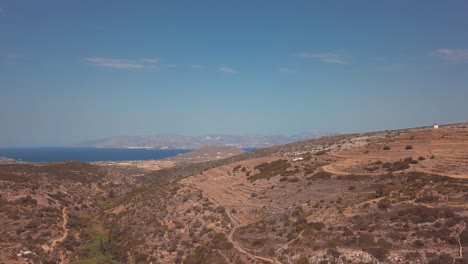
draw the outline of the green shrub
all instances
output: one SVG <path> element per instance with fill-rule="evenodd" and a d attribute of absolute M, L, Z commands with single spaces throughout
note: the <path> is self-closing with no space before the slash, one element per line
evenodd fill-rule
<path fill-rule="evenodd" d="M 331 173 L 323 171 L 319 171 L 321 172 L 318 172 L 313 175 L 306 178 L 308 180 L 315 180 L 313 181 L 324 179 L 330 179 L 332 175 Z"/>
<path fill-rule="evenodd" d="M 368 248 L 364 251 L 366 251 L 373 256 L 378 260 L 381 261 L 385 261 L 387 257 L 388 253 L 388 250 L 383 248 L 377 247 L 373 248 Z"/>
<path fill-rule="evenodd" d="M 299 178 L 295 177 L 288 180 L 290 182 L 298 182 L 299 180 Z"/>
<path fill-rule="evenodd" d="M 297 264 L 308 264 L 310 263 L 307 257 L 305 256 L 301 256 L 297 262 Z"/>
<path fill-rule="evenodd" d="M 385 198 L 381 200 L 380 200 L 377 205 L 379 209 L 385 210 L 389 208 L 390 206 L 391 208 L 391 201 L 389 199 Z"/>
<path fill-rule="evenodd" d="M 384 146 L 383 149 L 384 150 L 386 151 L 391 149 L 392 148 L 388 146 Z"/>
<path fill-rule="evenodd" d="M 440 218 L 450 218 L 454 217 L 453 211 L 449 208 L 433 208 L 422 206 L 410 206 L 412 207 L 397 211 L 398 215 L 403 216 L 411 222 L 416 224 L 429 222 L 433 222 Z"/>
<path fill-rule="evenodd" d="M 414 148 L 413 147 L 412 145 L 406 145 L 405 148 L 406 150 L 410 150 Z"/>
<path fill-rule="evenodd" d="M 361 247 L 365 247 L 365 248 L 374 246 L 375 245 L 374 238 L 372 234 L 364 233 L 358 237 L 358 245 Z"/>
<path fill-rule="evenodd" d="M 254 167 L 254 169 L 259 171 L 257 174 L 253 175 L 248 178 L 251 182 L 261 179 L 268 179 L 272 177 L 280 175 L 285 176 L 293 174 L 292 173 L 292 172 L 287 169 L 291 167 L 287 160 L 281 159 L 279 160 L 273 161 L 269 163 L 267 162 L 258 165 Z"/>
<path fill-rule="evenodd" d="M 378 170 L 380 168 L 376 166 L 370 166 L 372 167 L 367 167 L 365 168 L 366 170 L 371 172 L 374 171 Z"/>
<path fill-rule="evenodd" d="M 316 162 L 316 163 L 309 165 L 307 165 L 304 169 L 305 176 L 306 175 L 311 174 L 315 172 L 315 170 L 319 168 L 328 164 L 329 163 L 321 162 Z"/>
<path fill-rule="evenodd" d="M 312 222 L 308 224 L 310 225 L 309 226 L 318 231 L 322 230 L 325 226 L 322 222 Z"/>
<path fill-rule="evenodd" d="M 392 163 L 388 162 L 386 162 L 382 164 L 382 167 L 387 169 L 391 167 L 392 167 Z"/>
<path fill-rule="evenodd" d="M 415 202 L 424 203 L 436 202 L 440 199 L 436 196 L 428 195 L 430 196 L 425 196 L 416 198 L 415 201 Z"/>
<path fill-rule="evenodd" d="M 314 154 L 318 156 L 326 154 L 328 151 L 324 150 L 320 151 L 319 151 Z"/>
<path fill-rule="evenodd" d="M 402 170 L 410 168 L 409 163 L 404 161 L 398 161 L 391 164 L 391 165 L 387 170 L 391 172 L 396 171 Z"/>
<path fill-rule="evenodd" d="M 341 254 L 339 251 L 333 248 L 329 248 L 328 250 L 327 248 L 327 255 L 329 255 L 336 259 L 337 257 L 338 259 Z"/>
<path fill-rule="evenodd" d="M 228 241 L 224 233 L 216 233 L 212 239 L 211 242 L 214 248 L 219 249 L 230 249 L 233 247 L 232 243 Z"/>

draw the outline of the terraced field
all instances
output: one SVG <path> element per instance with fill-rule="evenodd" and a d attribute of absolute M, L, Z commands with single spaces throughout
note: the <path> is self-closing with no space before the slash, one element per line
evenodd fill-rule
<path fill-rule="evenodd" d="M 224 159 L 217 159 L 196 163 L 182 163 L 159 169 L 139 163 L 94 165 L 82 163 L 37 164 L 7 163 L 0 167 L 0 204 L 2 219 L 0 258 L 8 263 L 207 263 L 456 263 L 467 263 L 468 234 L 468 130 L 464 124 L 455 124 L 435 130 L 430 127 L 347 135 L 338 135 L 303 141 L 242 154 Z"/>

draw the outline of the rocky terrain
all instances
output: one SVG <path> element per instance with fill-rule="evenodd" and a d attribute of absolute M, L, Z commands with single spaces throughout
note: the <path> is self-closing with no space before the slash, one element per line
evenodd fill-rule
<path fill-rule="evenodd" d="M 0 204 L 1 224 L 0 259 L 6 263 L 300 263 L 468 263 L 468 129 L 466 124 L 453 124 L 435 129 L 428 127 L 361 134 L 328 136 L 244 153 L 223 159 L 174 162 L 165 167 L 138 167 L 133 164 L 67 163 L 45 164 L 0 164 Z"/>
<path fill-rule="evenodd" d="M 209 146 L 202 146 L 202 147 L 194 151 L 187 153 L 178 155 L 174 157 L 167 158 L 167 159 L 179 165 L 179 164 L 196 163 L 215 160 L 223 159 L 238 155 L 239 155 L 245 152 L 244 150 L 236 147 Z"/>
<path fill-rule="evenodd" d="M 13 163 L 17 161 L 15 160 L 10 158 L 4 157 L 0 157 L 0 164 L 3 163 Z"/>

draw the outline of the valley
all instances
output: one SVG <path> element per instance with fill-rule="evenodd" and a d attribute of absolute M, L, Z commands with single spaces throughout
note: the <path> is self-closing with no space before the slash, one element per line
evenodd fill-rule
<path fill-rule="evenodd" d="M 85 163 L 71 162 L 36 164 L 7 162 L 0 165 L 0 204 L 1 224 L 0 259 L 5 263 L 300 263 L 467 263 L 468 253 L 468 129 L 466 124 L 451 124 L 436 129 L 427 127 L 357 134 L 327 136 L 243 153 L 232 149 L 225 152 L 214 147 L 208 156 L 190 153 L 161 161 L 134 161 L 114 163 Z"/>

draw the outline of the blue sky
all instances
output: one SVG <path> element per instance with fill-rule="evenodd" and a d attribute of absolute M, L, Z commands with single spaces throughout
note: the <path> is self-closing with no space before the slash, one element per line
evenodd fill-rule
<path fill-rule="evenodd" d="M 69 145 L 85 140 L 118 135 L 148 135 L 162 133 L 197 135 L 212 133 L 237 134 L 292 134 L 307 131 L 356 132 L 468 121 L 468 1 L 172 1 L 36 1 L 0 0 L 0 146 L 52 146 Z"/>

